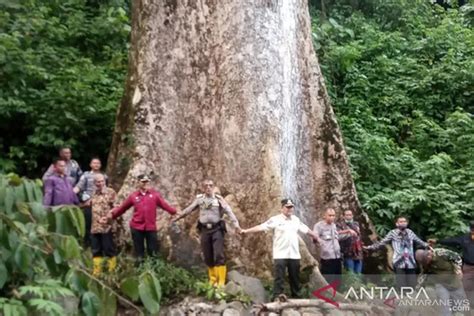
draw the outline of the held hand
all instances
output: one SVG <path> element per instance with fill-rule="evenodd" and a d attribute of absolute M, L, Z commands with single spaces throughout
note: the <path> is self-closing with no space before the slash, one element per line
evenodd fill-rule
<path fill-rule="evenodd" d="M 105 217 L 101 217 L 99 220 L 99 222 L 102 226 L 103 225 L 107 224 L 108 221 L 107 216 L 103 216 Z"/>
<path fill-rule="evenodd" d="M 435 245 L 437 242 L 437 240 L 435 239 L 428 239 L 428 244 L 431 246 Z"/>
<path fill-rule="evenodd" d="M 242 230 L 243 231 L 240 227 L 236 227 L 236 230 L 237 234 L 242 234 Z"/>
<path fill-rule="evenodd" d="M 240 227 L 240 231 L 237 232 L 241 235 L 245 235 L 247 232 L 247 230 L 245 229 L 241 229 Z"/>
<path fill-rule="evenodd" d="M 107 220 L 112 220 L 113 218 L 113 211 L 112 210 L 108 212 L 106 216 Z"/>

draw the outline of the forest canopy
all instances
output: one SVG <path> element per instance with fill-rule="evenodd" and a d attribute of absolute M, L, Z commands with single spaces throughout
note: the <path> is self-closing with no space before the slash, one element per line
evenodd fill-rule
<path fill-rule="evenodd" d="M 459 7 L 453 2 L 451 7 L 437 5 L 425 0 L 406 1 L 366 0 L 327 1 L 310 2 L 314 43 L 349 156 L 352 172 L 361 203 L 382 235 L 392 227 L 395 217 L 402 213 L 411 219 L 413 228 L 423 236 L 444 236 L 465 230 L 474 208 L 474 126 L 473 122 L 474 86 L 474 7 L 472 2 Z M 75 158 L 86 168 L 90 157 L 98 155 L 105 161 L 111 140 L 116 110 L 121 100 L 127 69 L 127 59 L 130 31 L 130 2 L 125 0 L 29 0 L 22 2 L 0 2 L 0 172 L 13 172 L 33 178 L 40 176 L 62 144 L 72 146 Z"/>

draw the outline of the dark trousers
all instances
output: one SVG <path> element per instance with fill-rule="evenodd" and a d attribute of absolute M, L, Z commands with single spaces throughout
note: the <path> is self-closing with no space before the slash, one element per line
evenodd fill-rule
<path fill-rule="evenodd" d="M 289 280 L 291 292 L 292 297 L 298 297 L 299 295 L 300 285 L 299 280 L 300 260 L 298 259 L 274 259 L 274 277 L 273 298 L 275 298 L 279 295 L 283 293 L 284 282 L 285 278 L 285 270 L 288 269 Z"/>
<path fill-rule="evenodd" d="M 159 246 L 157 236 L 157 231 L 144 231 L 131 228 L 132 239 L 136 256 L 139 261 L 142 261 L 145 255 L 145 240 L 146 242 L 147 254 L 151 257 L 158 255 Z"/>
<path fill-rule="evenodd" d="M 321 273 L 328 283 L 332 283 L 336 281 L 340 281 L 342 270 L 342 262 L 341 258 L 336 258 L 338 259 L 321 259 L 320 262 L 320 269 Z"/>
<path fill-rule="evenodd" d="M 205 228 L 201 228 L 201 246 L 204 258 L 205 264 L 209 267 L 219 266 L 225 264 L 224 247 L 224 232 L 221 228 L 217 227 L 209 230 Z"/>
<path fill-rule="evenodd" d="M 116 255 L 115 246 L 113 239 L 113 236 L 111 232 L 107 233 L 91 234 L 91 245 L 93 257 L 112 257 Z"/>
<path fill-rule="evenodd" d="M 399 290 L 403 287 L 408 287 L 415 288 L 417 284 L 417 280 L 416 271 L 415 269 L 401 268 L 395 268 L 395 285 L 398 290 Z"/>
<path fill-rule="evenodd" d="M 88 248 L 90 245 L 91 247 L 91 235 L 92 215 L 92 208 L 90 207 L 84 207 L 83 210 L 85 222 L 85 227 L 84 244 L 85 248 Z"/>

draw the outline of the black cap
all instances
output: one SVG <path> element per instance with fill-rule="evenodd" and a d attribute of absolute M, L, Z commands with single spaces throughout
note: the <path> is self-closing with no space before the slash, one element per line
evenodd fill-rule
<path fill-rule="evenodd" d="M 136 178 L 141 182 L 147 182 L 151 181 L 151 178 L 146 174 L 141 174 Z"/>
<path fill-rule="evenodd" d="M 294 207 L 294 205 L 293 201 L 289 198 L 286 198 L 281 200 L 281 205 L 283 206 L 285 206 L 290 207 L 288 206 Z"/>

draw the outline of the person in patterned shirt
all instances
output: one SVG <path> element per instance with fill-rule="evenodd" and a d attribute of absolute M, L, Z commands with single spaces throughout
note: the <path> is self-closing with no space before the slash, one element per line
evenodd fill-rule
<path fill-rule="evenodd" d="M 113 189 L 106 186 L 105 181 L 105 176 L 99 173 L 94 176 L 95 191 L 90 199 L 92 211 L 91 232 L 91 245 L 93 257 L 93 274 L 96 276 L 100 275 L 105 257 L 107 262 L 108 270 L 111 271 L 115 270 L 116 264 L 116 252 L 112 232 L 112 224 L 101 220 L 105 216 L 106 216 L 110 209 L 113 208 L 116 201 L 116 193 Z"/>
<path fill-rule="evenodd" d="M 396 287 L 399 289 L 406 287 L 414 288 L 416 285 L 416 263 L 413 248 L 415 244 L 424 248 L 431 248 L 429 244 L 420 239 L 413 231 L 407 228 L 408 224 L 407 218 L 403 216 L 399 216 L 396 221 L 396 229 L 391 230 L 382 240 L 371 245 L 362 247 L 365 251 L 372 250 L 377 250 L 390 243 L 393 249 L 392 261 L 395 274 Z"/>
<path fill-rule="evenodd" d="M 426 250 L 417 250 L 415 254 L 416 260 L 420 264 L 422 271 L 418 284 L 419 285 L 434 283 L 436 293 L 439 299 L 445 302 L 449 302 L 449 304 L 440 304 L 441 315 L 446 316 L 452 315 L 453 305 L 457 307 L 453 310 L 463 311 L 460 307 L 469 307 L 469 302 L 466 298 L 462 283 L 462 260 L 458 253 L 447 249 L 441 248 Z"/>

